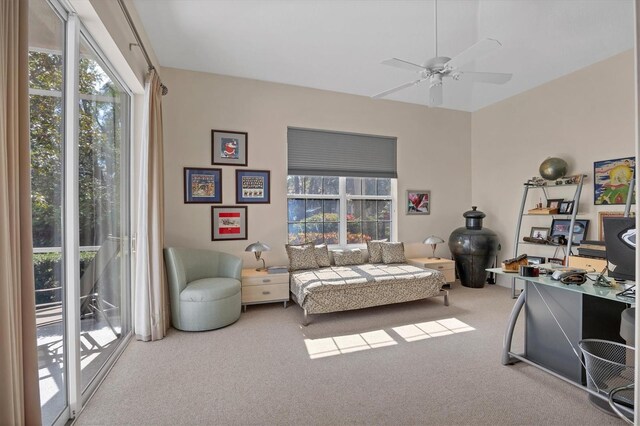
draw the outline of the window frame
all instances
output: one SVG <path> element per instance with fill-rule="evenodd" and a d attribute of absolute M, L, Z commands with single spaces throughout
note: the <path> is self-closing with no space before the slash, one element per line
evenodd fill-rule
<path fill-rule="evenodd" d="M 339 200 L 339 238 L 340 242 L 337 244 L 328 244 L 329 249 L 352 248 L 366 248 L 366 243 L 347 243 L 347 202 L 351 200 L 372 200 L 391 201 L 390 221 L 390 241 L 396 241 L 397 239 L 397 179 L 393 178 L 363 177 L 358 177 L 364 179 L 390 179 L 390 195 L 381 195 L 347 194 L 346 187 L 347 179 L 352 179 L 357 177 L 331 176 L 287 175 L 287 178 L 291 176 L 317 177 L 321 178 L 334 177 L 338 177 L 338 194 L 289 194 L 287 188 L 286 195 L 286 200 L 287 224 L 286 229 L 287 235 L 286 240 L 289 244 L 289 224 L 292 223 L 288 221 L 289 208 L 288 203 L 290 199 L 304 199 Z"/>

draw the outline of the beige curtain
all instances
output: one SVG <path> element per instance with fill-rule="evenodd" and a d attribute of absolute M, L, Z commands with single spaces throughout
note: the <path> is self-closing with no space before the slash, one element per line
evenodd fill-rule
<path fill-rule="evenodd" d="M 140 152 L 138 192 L 138 216 L 136 228 L 137 243 L 136 262 L 134 327 L 137 339 L 145 341 L 162 339 L 166 335 L 169 325 L 168 287 L 165 272 L 163 252 L 164 242 L 164 195 L 162 109 L 162 90 L 160 80 L 154 69 L 149 74 L 145 87 L 145 97 L 142 145 Z"/>
<path fill-rule="evenodd" d="M 28 96 L 28 0 L 0 0 L 0 7 L 0 424 L 21 425 L 40 425 L 40 410 L 35 321 L 35 293 L 33 276 L 30 185 L 29 101 Z"/>

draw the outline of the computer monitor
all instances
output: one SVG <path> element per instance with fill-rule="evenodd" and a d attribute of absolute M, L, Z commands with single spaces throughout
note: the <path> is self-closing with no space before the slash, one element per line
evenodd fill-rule
<path fill-rule="evenodd" d="M 609 276 L 613 278 L 635 281 L 635 260 L 636 238 L 637 230 L 635 226 L 635 218 L 623 217 L 606 217 L 603 219 L 604 235 Z"/>

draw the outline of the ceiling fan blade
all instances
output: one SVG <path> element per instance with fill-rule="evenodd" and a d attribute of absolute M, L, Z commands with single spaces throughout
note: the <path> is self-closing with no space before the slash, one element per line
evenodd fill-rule
<path fill-rule="evenodd" d="M 494 39 L 487 38 L 478 42 L 465 50 L 450 60 L 445 65 L 445 69 L 455 69 L 484 55 L 502 46 L 500 42 Z"/>
<path fill-rule="evenodd" d="M 508 73 L 482 72 L 465 72 L 459 71 L 459 80 L 467 80 L 477 82 L 489 83 L 496 84 L 503 84 L 507 82 L 512 78 L 512 74 Z"/>
<path fill-rule="evenodd" d="M 432 85 L 429 90 L 429 106 L 438 106 L 442 104 L 443 100 L 443 88 L 442 84 L 435 84 L 437 85 Z"/>
<path fill-rule="evenodd" d="M 395 92 L 419 83 L 425 79 L 417 79 L 419 80 L 412 81 L 393 88 L 377 94 L 372 96 L 372 98 L 380 98 L 388 95 Z"/>
<path fill-rule="evenodd" d="M 393 59 L 388 59 L 382 62 L 382 64 L 395 67 L 418 72 L 426 70 L 423 66 L 399 59 L 395 58 L 391 58 Z"/>

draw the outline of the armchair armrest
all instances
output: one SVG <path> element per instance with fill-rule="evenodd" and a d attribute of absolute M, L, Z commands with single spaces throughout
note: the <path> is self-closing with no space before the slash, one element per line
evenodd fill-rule
<path fill-rule="evenodd" d="M 225 253 L 219 253 L 218 267 L 218 271 L 219 275 L 229 278 L 234 278 L 241 282 L 242 268 L 242 259 L 233 255 Z"/>

